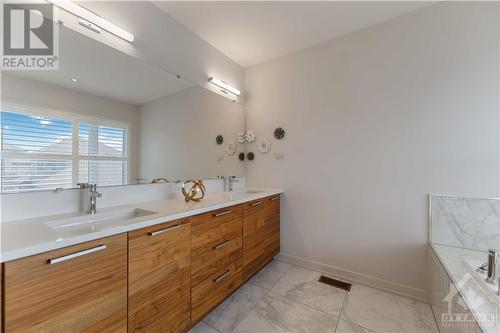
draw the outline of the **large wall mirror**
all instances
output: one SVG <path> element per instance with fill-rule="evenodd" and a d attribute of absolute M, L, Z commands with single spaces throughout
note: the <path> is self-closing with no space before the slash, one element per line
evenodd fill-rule
<path fill-rule="evenodd" d="M 172 181 L 194 178 L 207 179 L 222 176 L 244 176 L 245 164 L 238 159 L 238 153 L 244 151 L 244 146 L 237 143 L 236 136 L 245 126 L 245 111 L 243 106 L 165 71 L 66 28 L 60 28 L 60 63 L 58 71 L 15 71 L 2 73 L 1 138 L 1 193 L 7 193 L 76 187 L 79 182 L 96 183 L 101 186 L 149 183 L 156 177 Z M 223 138 L 222 142 L 215 140 L 219 135 Z"/>

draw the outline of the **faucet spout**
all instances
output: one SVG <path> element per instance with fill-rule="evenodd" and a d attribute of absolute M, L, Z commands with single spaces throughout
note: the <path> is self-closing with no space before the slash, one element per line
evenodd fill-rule
<path fill-rule="evenodd" d="M 496 283 L 495 279 L 497 274 L 496 272 L 496 268 L 497 260 L 500 255 L 500 253 L 497 251 L 493 249 L 489 249 L 488 254 L 488 260 L 487 273 L 486 282 L 492 284 Z"/>
<path fill-rule="evenodd" d="M 95 215 L 97 212 L 97 198 L 98 198 L 102 197 L 102 193 L 97 191 L 97 184 L 81 183 L 76 184 L 81 188 L 84 189 L 88 189 L 89 208 L 87 212 L 88 214 Z"/>

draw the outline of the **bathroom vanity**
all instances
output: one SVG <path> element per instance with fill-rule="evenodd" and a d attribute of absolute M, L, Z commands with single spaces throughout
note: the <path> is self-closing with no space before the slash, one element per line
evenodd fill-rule
<path fill-rule="evenodd" d="M 280 191 L 262 191 L 255 194 L 241 193 L 209 193 L 206 202 L 190 204 L 178 198 L 136 205 L 134 209 L 157 210 L 152 214 L 112 223 L 109 229 L 74 229 L 74 236 L 52 242 L 45 238 L 50 232 L 40 235 L 42 241 L 31 239 L 32 249 L 15 248 L 14 243 L 7 244 L 8 249 L 1 256 L 10 260 L 3 263 L 3 299 L 2 303 L 4 327 L 5 332 L 32 331 L 139 332 L 185 332 L 257 272 L 280 251 Z M 21 230 L 31 223 L 50 225 L 39 218 L 21 222 L 8 222 L 10 238 L 17 238 L 13 230 Z M 41 252 L 43 247 L 50 248 L 69 242 L 75 244 Z M 35 251 L 40 253 L 24 256 L 23 252 Z M 83 237 L 95 238 L 85 242 L 78 242 Z M 53 237 L 57 237 L 57 231 L 52 231 Z"/>

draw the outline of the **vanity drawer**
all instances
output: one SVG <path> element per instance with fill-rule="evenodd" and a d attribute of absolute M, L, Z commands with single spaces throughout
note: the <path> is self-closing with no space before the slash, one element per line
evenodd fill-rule
<path fill-rule="evenodd" d="M 192 227 L 191 234 L 191 248 L 193 249 L 204 246 L 220 239 L 220 238 L 241 230 L 242 226 L 242 205 L 236 205 L 202 214 L 189 218 Z"/>
<path fill-rule="evenodd" d="M 164 276 L 175 273 L 190 265 L 190 224 L 185 220 L 177 220 L 129 232 L 128 237 L 129 245 L 129 286 L 132 291 L 145 285 L 141 279 L 150 275 L 154 272 Z"/>
<path fill-rule="evenodd" d="M 280 249 L 280 235 L 279 226 L 275 226 L 268 229 L 261 236 L 244 243 L 243 256 L 243 262 L 244 266 L 243 273 L 243 280 L 246 281 L 263 267 L 279 253 Z"/>
<path fill-rule="evenodd" d="M 216 306 L 238 288 L 242 285 L 242 262 L 240 257 L 240 259 L 218 271 L 207 279 L 192 288 L 191 295 L 191 305 L 192 307 L 191 318 L 192 324 L 200 320 Z"/>
<path fill-rule="evenodd" d="M 226 237 L 219 239 L 204 246 L 193 250 L 191 254 L 191 284 L 194 286 L 212 275 L 234 261 L 241 257 L 242 253 L 242 238 L 241 231 L 236 231 Z"/>
<path fill-rule="evenodd" d="M 178 220 L 134 231 L 129 233 L 129 305 L 128 332 L 156 332 L 160 331 L 175 332 L 184 332 L 190 324 L 190 224 L 182 220 Z"/>
<path fill-rule="evenodd" d="M 6 332 L 27 332 L 31 331 L 42 332 L 125 332 L 127 328 L 127 234 L 121 234 L 29 257 L 6 263 L 4 267 L 4 326 Z"/>

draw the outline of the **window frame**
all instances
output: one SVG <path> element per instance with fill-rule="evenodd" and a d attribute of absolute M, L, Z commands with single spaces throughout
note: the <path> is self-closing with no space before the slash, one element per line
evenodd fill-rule
<path fill-rule="evenodd" d="M 118 186 L 130 183 L 130 167 L 131 163 L 130 152 L 130 142 L 131 144 L 130 132 L 131 124 L 128 122 L 111 119 L 98 114 L 90 116 L 74 112 L 63 111 L 42 107 L 19 103 L 12 101 L 3 101 L 2 99 L 1 104 L 0 112 L 6 112 L 19 113 L 31 116 L 50 117 L 71 122 L 72 126 L 72 150 L 71 154 L 43 153 L 28 153 L 5 152 L 0 149 L 1 159 L 22 159 L 27 160 L 31 159 L 44 160 L 71 160 L 72 188 L 76 187 L 79 180 L 79 169 L 80 161 L 98 160 L 111 161 L 126 161 L 126 176 L 122 184 L 108 186 Z M 126 156 L 119 157 L 113 156 L 106 156 L 80 155 L 79 142 L 79 123 L 86 123 L 91 125 L 115 127 L 125 129 L 125 146 Z M 0 194 L 17 193 L 23 193 L 52 190 L 57 189 L 41 189 L 12 192 L 5 192 L 0 188 Z M 0 177 L 4 176 L 0 173 Z"/>

